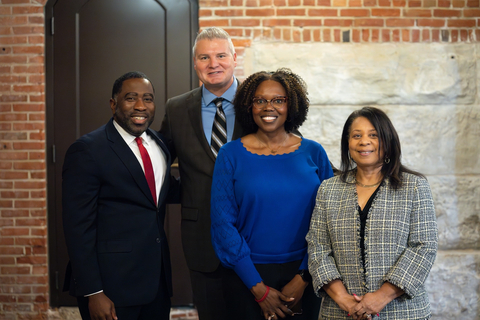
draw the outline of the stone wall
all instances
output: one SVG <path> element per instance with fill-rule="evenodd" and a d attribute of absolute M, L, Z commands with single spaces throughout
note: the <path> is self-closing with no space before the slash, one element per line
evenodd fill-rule
<path fill-rule="evenodd" d="M 436 261 L 427 282 L 434 319 L 480 319 L 479 287 L 480 275 L 480 120 L 480 44 L 321 44 L 292 44 L 265 42 L 254 42 L 245 52 L 244 68 L 247 75 L 260 70 L 274 70 L 280 67 L 288 67 L 302 76 L 307 83 L 312 104 L 307 122 L 299 129 L 305 137 L 318 141 L 324 146 L 332 162 L 338 166 L 340 162 L 340 137 L 344 122 L 351 112 L 365 105 L 380 107 L 388 114 L 397 130 L 402 143 L 403 163 L 427 176 L 433 193 L 439 229 L 439 250 Z"/>

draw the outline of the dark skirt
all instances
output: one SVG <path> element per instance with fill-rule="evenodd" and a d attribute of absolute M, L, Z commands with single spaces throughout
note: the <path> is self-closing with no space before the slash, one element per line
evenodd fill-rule
<path fill-rule="evenodd" d="M 230 320 L 263 320 L 265 319 L 259 305 L 250 290 L 241 280 L 233 270 L 227 269 L 225 273 L 223 284 L 228 316 Z M 301 261 L 295 261 L 282 264 L 256 264 L 255 266 L 265 284 L 280 291 L 297 274 Z M 287 316 L 285 319 L 299 320 L 318 320 L 321 301 L 315 294 L 311 283 L 309 283 L 304 292 L 301 303 L 302 315 Z"/>

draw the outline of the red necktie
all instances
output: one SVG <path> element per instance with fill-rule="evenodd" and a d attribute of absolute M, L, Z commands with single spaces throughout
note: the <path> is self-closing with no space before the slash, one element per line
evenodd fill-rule
<path fill-rule="evenodd" d="M 156 206 L 157 204 L 157 200 L 156 191 L 155 180 L 152 163 L 148 153 L 142 143 L 142 139 L 140 137 L 136 137 L 135 140 L 137 143 L 142 159 L 144 167 L 145 176 L 155 203 Z"/>

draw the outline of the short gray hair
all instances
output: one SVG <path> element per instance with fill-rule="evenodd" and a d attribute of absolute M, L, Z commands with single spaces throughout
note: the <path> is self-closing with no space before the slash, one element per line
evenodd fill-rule
<path fill-rule="evenodd" d="M 195 56 L 196 50 L 196 46 L 198 41 L 207 39 L 208 40 L 220 39 L 224 39 L 228 41 L 228 44 L 232 57 L 235 53 L 235 51 L 233 43 L 229 35 L 226 31 L 221 28 L 217 27 L 208 27 L 198 34 L 195 40 L 195 42 L 192 51 L 194 58 Z"/>

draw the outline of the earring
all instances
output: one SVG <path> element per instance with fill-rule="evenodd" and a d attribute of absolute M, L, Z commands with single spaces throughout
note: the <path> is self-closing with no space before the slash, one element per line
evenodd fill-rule
<path fill-rule="evenodd" d="M 390 159 L 386 156 L 384 161 L 386 164 L 390 163 Z"/>

